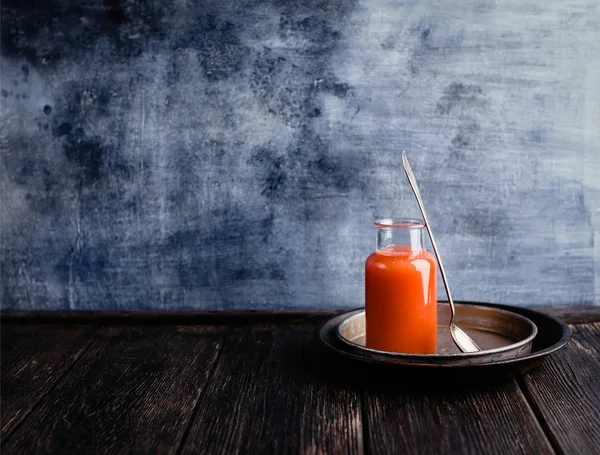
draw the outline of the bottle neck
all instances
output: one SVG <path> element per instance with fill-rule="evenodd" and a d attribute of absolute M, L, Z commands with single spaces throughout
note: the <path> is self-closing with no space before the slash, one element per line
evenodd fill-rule
<path fill-rule="evenodd" d="M 402 252 L 419 254 L 424 250 L 424 241 L 423 232 L 425 228 L 424 224 L 417 220 L 397 220 L 387 219 L 385 220 L 378 220 L 375 225 L 377 231 L 376 236 L 376 247 L 378 251 L 385 252 Z"/>

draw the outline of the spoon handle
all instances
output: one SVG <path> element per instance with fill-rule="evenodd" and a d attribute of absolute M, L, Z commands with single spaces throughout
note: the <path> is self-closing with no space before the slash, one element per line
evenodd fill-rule
<path fill-rule="evenodd" d="M 480 350 L 476 343 L 461 329 L 454 323 L 455 313 L 455 306 L 450 291 L 444 268 L 429 223 L 417 183 L 407 158 L 406 154 L 403 150 L 402 155 L 403 166 L 412 189 L 416 197 L 428 233 L 438 262 L 444 286 L 448 299 L 451 310 L 451 316 L 449 326 L 451 337 L 459 349 L 463 352 L 476 352 Z"/>
<path fill-rule="evenodd" d="M 438 251 L 436 243 L 433 236 L 420 193 L 416 180 L 407 158 L 406 152 L 402 151 L 402 160 L 404 169 L 408 178 L 409 182 L 417 200 L 426 228 L 432 244 L 433 249 L 439 265 L 444 287 L 446 292 L 451 310 L 451 322 L 453 322 L 455 312 L 455 308 L 442 262 L 441 258 Z"/>

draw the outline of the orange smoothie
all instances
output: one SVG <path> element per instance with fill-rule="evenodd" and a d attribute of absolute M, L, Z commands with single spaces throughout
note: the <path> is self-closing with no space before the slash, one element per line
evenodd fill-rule
<path fill-rule="evenodd" d="M 437 342 L 437 326 L 436 263 L 435 257 L 425 250 L 413 251 L 410 246 L 398 245 L 391 245 L 382 250 L 378 250 L 370 255 L 366 262 L 366 346 L 375 349 L 408 353 L 431 354 L 436 352 Z"/>

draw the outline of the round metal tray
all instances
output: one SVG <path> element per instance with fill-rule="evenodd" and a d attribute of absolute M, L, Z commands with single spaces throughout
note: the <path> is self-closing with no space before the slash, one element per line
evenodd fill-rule
<path fill-rule="evenodd" d="M 395 362 L 437 364 L 473 364 L 518 357 L 530 352 L 533 339 L 537 334 L 537 326 L 525 317 L 509 311 L 484 306 L 456 304 L 456 323 L 470 335 L 482 350 L 475 353 L 461 353 L 453 342 L 448 329 L 450 310 L 448 305 L 438 305 L 438 346 L 436 354 L 414 354 L 385 351 L 365 347 L 365 310 L 359 309 L 346 313 L 336 320 L 335 333 L 349 351 L 362 355 L 379 355 Z"/>
<path fill-rule="evenodd" d="M 339 315 L 329 320 L 320 328 L 319 335 L 323 346 L 331 355 L 330 363 L 345 376 L 366 376 L 369 381 L 379 380 L 422 383 L 419 381 L 438 383 L 442 381 L 449 381 L 454 383 L 467 384 L 501 380 L 526 373 L 539 366 L 547 356 L 563 347 L 568 341 L 571 335 L 571 330 L 568 325 L 556 318 L 534 310 L 507 305 L 483 303 L 473 303 L 472 305 L 508 311 L 526 317 L 536 325 L 538 330 L 531 347 L 531 352 L 517 357 L 502 359 L 489 358 L 483 363 L 448 363 L 437 364 L 429 362 L 408 362 L 402 359 L 380 354 L 360 352 L 348 348 L 348 344 L 341 341 L 336 328 L 342 320 L 346 318 L 346 314 Z M 468 301 L 460 304 L 469 305 Z"/>

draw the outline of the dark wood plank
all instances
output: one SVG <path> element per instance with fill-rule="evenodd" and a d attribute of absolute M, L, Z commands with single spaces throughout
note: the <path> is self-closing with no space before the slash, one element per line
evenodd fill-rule
<path fill-rule="evenodd" d="M 183 453 L 267 454 L 363 453 L 359 391 L 348 383 L 331 381 L 321 375 L 321 370 L 324 359 L 316 341 L 315 327 L 279 327 L 274 330 L 254 330 L 226 342 L 210 383 L 198 404 L 198 410 L 183 447 Z"/>
<path fill-rule="evenodd" d="M 550 307 L 545 306 L 541 307 L 531 307 L 535 310 L 546 313 L 562 320 L 569 324 L 578 324 L 600 322 L 600 306 L 581 306 L 559 307 Z"/>
<path fill-rule="evenodd" d="M 229 311 L 156 310 L 152 311 L 28 311 L 5 311 L 1 313 L 3 325 L 24 324 L 55 324 L 62 325 L 69 324 L 112 325 L 180 325 L 229 324 L 242 324 L 249 325 L 260 323 L 311 324 L 339 314 L 349 309 L 311 310 L 265 310 Z M 552 315 L 572 324 L 595 322 L 600 321 L 600 306 L 573 306 L 563 307 L 533 306 L 532 309 Z M 476 304 L 478 302 L 456 302 Z"/>
<path fill-rule="evenodd" d="M 553 443 L 560 453 L 577 454 L 600 454 L 600 322 L 574 326 L 572 338 L 568 345 L 548 358 L 542 366 L 520 380 L 524 390 Z"/>
<path fill-rule="evenodd" d="M 3 454 L 44 453 L 167 453 L 179 444 L 191 416 L 195 403 L 202 392 L 220 348 L 220 337 L 200 328 L 190 331 L 173 327 L 132 328 L 107 328 L 105 337 L 92 345 L 71 371 L 46 397 L 29 417 L 14 433 L 3 446 Z"/>
<path fill-rule="evenodd" d="M 231 324 L 242 325 L 251 325 L 263 323 L 296 324 L 312 324 L 345 311 L 344 310 L 281 310 L 215 311 L 168 310 L 150 311 L 18 311 L 8 311 L 2 312 L 2 325 L 51 324 L 61 325 L 72 324 L 83 324 L 99 326 L 114 325 L 219 325 Z"/>
<path fill-rule="evenodd" d="M 401 383 L 387 382 L 383 384 L 375 384 L 366 388 L 363 406 L 366 417 L 362 419 L 365 426 L 367 453 L 440 454 L 512 454 L 553 453 L 553 450 L 515 381 L 494 385 L 483 386 L 471 389 L 452 389 L 440 384 L 435 387 L 416 387 L 404 388 Z"/>
<path fill-rule="evenodd" d="M 1 405 L 2 438 L 8 437 L 11 433 L 68 370 L 91 343 L 92 335 L 90 330 L 79 327 L 62 328 L 60 329 L 41 326 L 28 326 L 26 327 L 2 327 L 1 342 Z"/>

